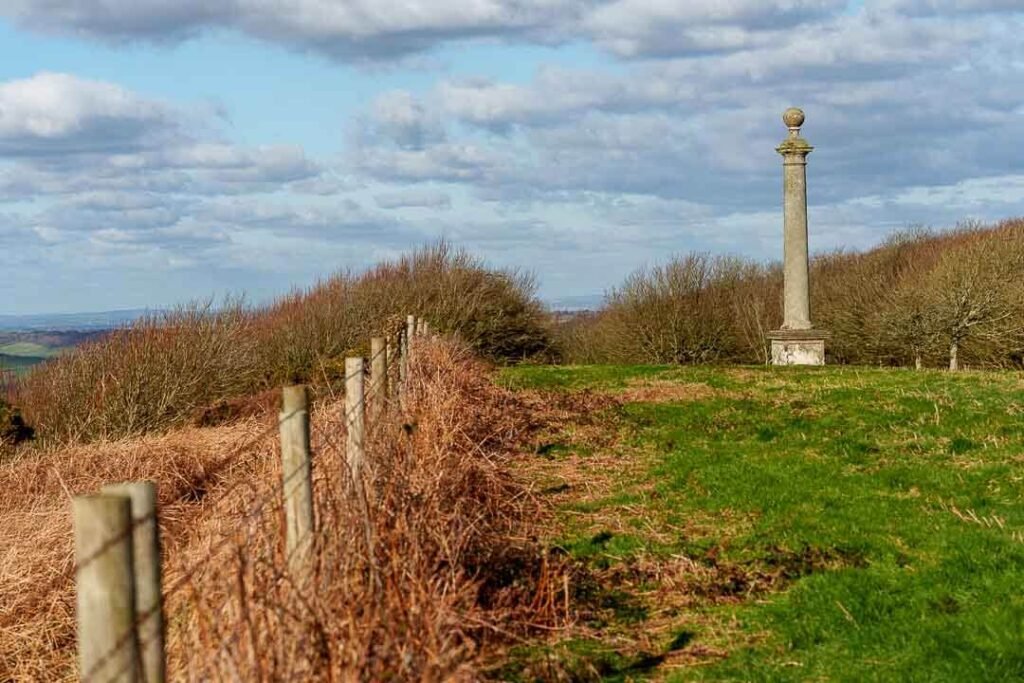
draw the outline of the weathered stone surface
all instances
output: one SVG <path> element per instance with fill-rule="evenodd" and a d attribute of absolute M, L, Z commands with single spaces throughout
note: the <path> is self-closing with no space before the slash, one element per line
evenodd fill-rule
<path fill-rule="evenodd" d="M 772 364 L 777 366 L 814 365 L 820 366 L 825 364 L 825 354 L 824 339 L 814 340 L 805 340 L 795 341 L 774 339 L 771 346 L 772 356 Z"/>
<path fill-rule="evenodd" d="M 784 112 L 783 119 L 790 131 L 789 138 L 777 147 L 777 152 L 783 156 L 784 172 L 784 318 L 782 329 L 804 330 L 812 328 L 809 306 L 809 280 L 806 181 L 806 160 L 813 147 L 799 136 L 799 127 L 805 118 L 801 110 L 792 108 Z"/>
<path fill-rule="evenodd" d="M 789 130 L 789 137 L 777 147 L 777 152 L 783 156 L 784 173 L 784 318 L 782 329 L 771 334 L 773 363 L 781 365 L 824 364 L 824 340 L 827 335 L 813 330 L 810 313 L 807 212 L 806 177 L 806 160 L 813 147 L 798 134 L 806 116 L 799 108 L 789 108 L 783 115 L 783 121 Z M 811 332 L 809 336 L 787 337 L 785 332 Z"/>

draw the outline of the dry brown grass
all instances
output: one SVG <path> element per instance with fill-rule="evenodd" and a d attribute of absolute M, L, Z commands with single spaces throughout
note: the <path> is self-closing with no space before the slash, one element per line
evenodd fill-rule
<path fill-rule="evenodd" d="M 236 479 L 253 475 L 258 463 L 269 460 L 273 442 L 267 438 L 246 449 L 243 456 L 232 462 L 231 469 L 215 473 L 209 469 L 221 456 L 245 444 L 272 423 L 253 419 L 217 429 L 184 429 L 165 436 L 52 450 L 0 464 L 0 655 L 0 679 L 31 680 L 69 679 L 73 677 L 73 547 L 70 523 L 70 496 L 97 491 L 105 483 L 146 478 L 160 483 L 161 528 L 167 541 L 169 563 L 180 556 L 182 533 L 208 512 L 209 502 Z"/>
<path fill-rule="evenodd" d="M 112 481 L 149 478 L 159 482 L 165 551 L 165 582 L 170 668 L 174 680 L 470 680 L 479 677 L 478 664 L 490 645 L 538 625 L 552 625 L 565 615 L 558 609 L 556 567 L 547 564 L 531 539 L 530 522 L 538 517 L 536 501 L 508 475 L 504 462 L 531 425 L 513 394 L 493 386 L 485 368 L 466 351 L 446 343 L 423 344 L 404 409 L 393 408 L 372 426 L 369 442 L 370 466 L 362 496 L 353 495 L 344 456 L 344 421 L 338 397 L 322 396 L 313 412 L 314 480 L 317 524 L 314 578 L 309 585 L 297 586 L 286 571 L 282 549 L 279 458 L 276 449 L 276 423 L 266 414 L 226 426 L 181 429 L 166 435 L 44 451 L 0 466 L 0 680 L 67 680 L 75 676 L 71 539 L 68 519 L 69 497 Z M 224 463 L 222 456 L 236 449 L 240 454 Z"/>
<path fill-rule="evenodd" d="M 695 401 L 704 400 L 714 395 L 724 395 L 728 392 L 713 388 L 704 383 L 692 383 L 668 380 L 647 379 L 631 380 L 625 390 L 619 394 L 621 400 L 628 402 L 640 402 L 651 403 Z"/>

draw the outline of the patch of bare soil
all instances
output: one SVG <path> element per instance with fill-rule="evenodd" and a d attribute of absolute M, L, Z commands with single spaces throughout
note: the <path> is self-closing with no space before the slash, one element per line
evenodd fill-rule
<path fill-rule="evenodd" d="M 657 403 L 698 401 L 724 393 L 703 383 L 691 383 L 668 380 L 650 379 L 629 381 L 627 390 L 618 394 L 622 402 L 634 402 Z"/>

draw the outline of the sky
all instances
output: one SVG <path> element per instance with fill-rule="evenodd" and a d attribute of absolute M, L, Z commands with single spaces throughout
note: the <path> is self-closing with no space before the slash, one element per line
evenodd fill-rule
<path fill-rule="evenodd" d="M 773 149 L 786 135 L 780 113 L 793 105 L 807 113 L 802 135 L 815 147 L 807 166 L 811 250 L 869 248 L 897 229 L 1024 216 L 1024 0 L 235 0 L 0 0 L 0 314 L 45 313 L 162 306 L 232 293 L 259 303 L 345 268 L 356 271 L 442 237 L 497 265 L 535 272 L 543 298 L 555 302 L 601 294 L 635 269 L 693 250 L 768 259 L 781 258 L 781 159 Z"/>

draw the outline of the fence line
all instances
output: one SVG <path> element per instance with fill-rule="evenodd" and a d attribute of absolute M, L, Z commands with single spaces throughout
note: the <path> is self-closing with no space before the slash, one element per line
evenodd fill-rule
<path fill-rule="evenodd" d="M 118 680 L 158 682 L 165 680 L 167 668 L 163 607 L 168 599 L 191 584 L 196 576 L 208 570 L 213 560 L 238 537 L 227 535 L 211 545 L 200 559 L 188 566 L 172 585 L 163 590 L 155 483 L 129 482 L 104 486 L 99 494 L 73 498 L 76 555 L 75 568 L 81 680 Z M 251 490 L 255 499 L 234 527 L 246 530 L 250 539 L 235 548 L 241 558 L 252 540 L 252 523 L 271 501 L 278 501 L 283 513 L 287 575 L 279 577 L 300 588 L 312 581 L 315 537 L 313 475 L 308 387 L 301 385 L 282 388 L 282 410 L 276 423 L 214 463 L 202 480 L 206 481 L 277 430 L 280 438 L 282 474 L 280 486 L 261 492 L 253 482 L 239 480 L 220 493 L 220 502 L 242 486 Z M 403 329 L 371 341 L 369 389 L 363 391 L 367 362 L 362 358 L 346 358 L 344 423 L 346 427 L 345 463 L 364 509 L 366 502 L 362 473 L 365 463 L 366 417 L 372 422 L 384 416 L 393 399 L 406 393 L 417 338 L 428 331 L 422 320 L 410 314 Z M 392 370 L 399 374 L 393 389 L 388 375 Z M 237 627 L 233 638 L 242 637 L 242 627 Z M 322 436 L 330 444 L 334 443 L 327 431 Z"/>

